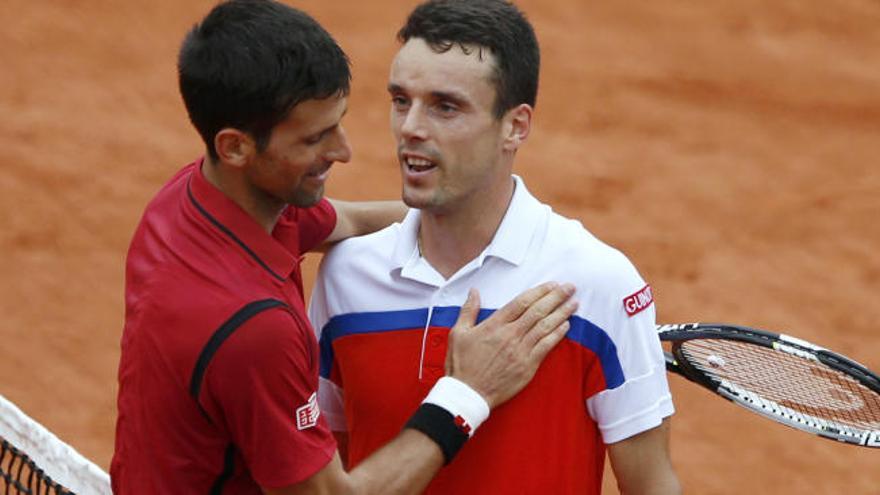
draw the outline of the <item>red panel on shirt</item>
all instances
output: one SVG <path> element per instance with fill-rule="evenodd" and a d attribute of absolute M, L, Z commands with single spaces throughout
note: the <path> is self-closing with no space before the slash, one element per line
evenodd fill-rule
<path fill-rule="evenodd" d="M 444 468 L 429 486 L 425 494 L 543 493 L 546 486 L 566 486 L 566 493 L 581 495 L 600 492 L 605 450 L 595 422 L 588 420 L 584 393 L 597 385 L 601 379 L 594 376 L 602 374 L 597 358 L 582 346 L 566 339 L 555 348 L 541 366 L 533 381 L 518 395 L 492 412 L 491 417 L 465 445 L 451 465 Z M 423 371 L 423 380 L 418 381 L 419 357 L 423 333 L 421 327 L 409 330 L 354 334 L 336 339 L 333 344 L 340 375 L 345 381 L 345 412 L 349 425 L 349 460 L 354 466 L 395 436 L 442 373 L 432 374 L 427 365 Z M 426 345 L 426 365 L 431 347 L 430 337 L 438 332 L 448 333 L 448 329 L 430 328 Z M 446 355 L 445 339 L 435 355 Z M 584 377 L 584 368 L 592 370 Z"/>

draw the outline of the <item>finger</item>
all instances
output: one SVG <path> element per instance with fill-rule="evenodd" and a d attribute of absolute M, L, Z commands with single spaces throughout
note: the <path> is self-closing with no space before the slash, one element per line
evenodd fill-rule
<path fill-rule="evenodd" d="M 528 347 L 533 347 L 540 341 L 555 330 L 572 316 L 577 309 L 579 304 L 577 300 L 573 299 L 568 299 L 567 301 L 553 309 L 548 315 L 537 321 L 531 328 L 526 328 L 521 342 Z"/>
<path fill-rule="evenodd" d="M 573 310 L 568 304 L 576 288 L 571 284 L 562 284 L 547 293 L 533 304 L 518 318 L 516 331 L 521 337 L 531 332 L 533 328 L 537 326 L 540 333 L 539 338 L 553 330 L 561 321 L 558 317 L 563 316 L 562 321 L 572 314 Z M 550 324 L 541 325 L 541 321 L 551 317 Z M 557 312 L 562 310 L 562 314 Z"/>
<path fill-rule="evenodd" d="M 445 372 L 447 376 L 451 375 L 454 369 L 454 361 L 453 350 L 455 337 L 456 333 L 450 330 L 448 337 L 447 348 L 444 366 Z"/>
<path fill-rule="evenodd" d="M 480 299 L 479 292 L 475 289 L 471 288 L 468 293 L 467 299 L 462 306 L 457 320 L 453 328 L 454 331 L 456 328 L 463 329 L 473 328 L 479 312 L 480 304 Z"/>
<path fill-rule="evenodd" d="M 449 333 L 448 339 L 446 356 L 444 366 L 446 374 L 450 374 L 454 369 L 454 345 L 456 333 L 472 328 L 475 324 L 480 308 L 480 300 L 479 293 L 476 289 L 470 288 L 467 298 L 461 307 L 459 315 L 455 324 Z"/>
<path fill-rule="evenodd" d="M 570 323 L 566 320 L 559 325 L 551 332 L 547 334 L 534 345 L 529 357 L 538 363 L 542 362 L 549 352 L 560 342 L 561 342 L 570 328 Z"/>
<path fill-rule="evenodd" d="M 556 282 L 547 282 L 524 291 L 493 314 L 490 318 L 493 320 L 499 320 L 503 322 L 508 322 L 516 320 L 539 300 L 549 292 L 555 289 L 560 285 Z"/>

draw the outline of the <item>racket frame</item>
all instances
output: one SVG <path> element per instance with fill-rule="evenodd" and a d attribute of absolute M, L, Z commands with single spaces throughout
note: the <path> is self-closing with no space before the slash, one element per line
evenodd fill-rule
<path fill-rule="evenodd" d="M 667 370 L 698 384 L 740 406 L 780 423 L 830 439 L 857 445 L 880 448 L 880 430 L 864 430 L 859 434 L 832 426 L 828 421 L 795 411 L 724 380 L 715 379 L 698 369 L 685 359 L 681 359 L 681 343 L 689 340 L 702 339 L 723 339 L 749 343 L 787 353 L 806 359 L 819 362 L 852 378 L 867 388 L 880 395 L 880 377 L 858 362 L 841 355 L 795 337 L 737 325 L 713 323 L 685 323 L 656 325 L 660 340 L 672 343 L 672 352 L 664 352 Z"/>

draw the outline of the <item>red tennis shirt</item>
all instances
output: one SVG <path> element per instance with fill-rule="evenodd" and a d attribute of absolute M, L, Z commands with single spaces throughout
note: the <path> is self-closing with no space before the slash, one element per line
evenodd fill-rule
<path fill-rule="evenodd" d="M 318 347 L 304 308 L 300 268 L 301 254 L 317 246 L 333 231 L 336 213 L 325 199 L 312 208 L 287 208 L 271 235 L 237 205 L 203 178 L 201 159 L 185 167 L 166 184 L 148 206 L 134 235 L 127 257 L 125 327 L 122 335 L 115 454 L 110 468 L 114 493 L 190 493 L 259 494 L 260 487 L 275 488 L 305 480 L 327 464 L 335 452 L 335 443 L 317 407 L 314 395 L 318 386 Z"/>

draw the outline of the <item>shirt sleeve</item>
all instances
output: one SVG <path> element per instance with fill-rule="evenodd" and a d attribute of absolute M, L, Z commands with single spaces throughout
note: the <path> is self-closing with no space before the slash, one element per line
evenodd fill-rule
<path fill-rule="evenodd" d="M 328 238 L 335 228 L 337 220 L 337 214 L 331 203 L 326 198 L 322 198 L 318 203 L 311 207 L 307 208 L 289 208 L 290 213 L 297 224 L 299 232 L 299 253 L 305 253 L 312 250 L 321 244 L 324 240 Z"/>
<path fill-rule="evenodd" d="M 668 385 L 662 348 L 655 328 L 655 307 L 650 289 L 627 259 L 620 257 L 613 281 L 609 279 L 603 294 L 590 302 L 602 314 L 597 320 L 610 339 L 615 363 L 616 372 L 620 378 L 614 384 L 587 396 L 587 407 L 589 414 L 596 422 L 606 444 L 615 443 L 659 425 L 664 418 L 673 414 L 674 410 Z"/>
<path fill-rule="evenodd" d="M 318 395 L 318 404 L 332 431 L 347 431 L 347 425 L 344 413 L 344 393 L 341 377 L 333 355 L 332 342 L 329 335 L 323 335 L 323 329 L 330 319 L 330 311 L 326 283 L 327 279 L 325 272 L 328 257 L 324 257 L 313 288 L 308 311 L 310 320 L 315 330 L 320 349 L 320 375 Z"/>
<path fill-rule="evenodd" d="M 216 419 L 227 429 L 232 442 L 241 453 L 254 480 L 263 488 L 279 488 L 300 482 L 312 476 L 329 462 L 336 450 L 335 442 L 317 405 L 317 346 L 310 328 L 285 309 L 277 308 L 257 314 L 236 330 L 220 347 L 208 367 L 205 376 L 208 399 L 214 401 L 222 417 Z"/>
<path fill-rule="evenodd" d="M 614 443 L 657 426 L 665 418 L 674 412 L 666 375 L 665 364 L 654 324 L 654 310 L 653 306 L 631 317 L 623 315 L 631 321 L 620 321 L 616 343 L 618 357 L 625 379 L 618 387 L 601 391 L 587 400 L 588 411 L 598 425 L 606 444 Z"/>

